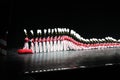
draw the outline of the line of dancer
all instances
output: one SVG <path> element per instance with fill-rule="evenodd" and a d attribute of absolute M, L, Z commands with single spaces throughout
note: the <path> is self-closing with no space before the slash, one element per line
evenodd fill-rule
<path fill-rule="evenodd" d="M 68 29 L 70 28 L 56 28 L 52 29 L 48 28 L 49 29 L 45 29 L 43 30 L 39 29 L 36 31 L 35 31 L 37 33 L 34 33 L 34 32 L 33 30 L 29 30 L 28 32 L 28 30 L 24 29 L 24 32 L 26 36 L 25 39 L 25 41 L 22 51 L 26 50 L 30 50 L 32 54 L 33 53 L 50 52 L 61 51 L 78 50 L 100 49 L 115 47 L 120 47 L 120 39 L 118 39 L 118 40 L 108 36 L 109 37 L 107 37 L 100 39 L 95 38 L 87 39 L 86 39 L 81 36 L 76 32 L 73 30 Z M 31 35 L 33 36 L 31 37 L 29 37 L 28 33 L 29 31 Z M 21 50 L 17 51 L 20 53 Z M 36 36 L 34 35 L 36 34 Z"/>

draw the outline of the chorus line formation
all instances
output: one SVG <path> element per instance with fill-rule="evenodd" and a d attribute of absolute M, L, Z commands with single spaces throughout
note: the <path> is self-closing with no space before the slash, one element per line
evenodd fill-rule
<path fill-rule="evenodd" d="M 38 30 L 34 32 L 33 30 L 29 30 L 29 31 L 26 29 L 24 29 L 24 32 L 26 36 L 25 38 L 25 42 L 23 48 L 24 49 L 19 49 L 18 52 L 21 53 L 25 53 L 25 51 L 27 51 L 33 53 L 50 52 L 61 51 L 78 50 L 82 50 L 97 49 L 101 49 L 115 47 L 120 47 L 120 39 L 117 39 L 119 40 L 112 38 L 114 37 L 108 37 L 110 36 L 100 39 L 94 38 L 86 39 L 79 35 L 78 33 L 71 29 L 71 30 L 68 28 L 56 28 L 52 29 L 48 28 L 49 29 L 43 29 L 45 30 L 38 29 Z M 29 33 L 27 32 L 30 32 L 31 36 L 27 34 Z"/>

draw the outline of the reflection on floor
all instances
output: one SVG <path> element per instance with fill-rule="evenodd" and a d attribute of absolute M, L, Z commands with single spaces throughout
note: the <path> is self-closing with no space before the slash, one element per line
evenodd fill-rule
<path fill-rule="evenodd" d="M 92 67 L 101 66 L 105 66 L 112 65 L 118 63 L 120 63 L 120 48 L 106 48 L 108 49 L 103 49 L 99 50 L 95 49 L 93 50 L 89 50 L 73 51 L 69 51 L 55 52 L 45 53 L 29 54 L 21 54 L 23 55 L 17 54 L 16 49 L 14 49 L 10 51 L 9 52 L 7 58 L 5 60 L 7 64 L 6 63 L 6 68 L 12 68 L 9 70 L 13 70 L 27 74 L 28 73 L 36 73 L 43 72 L 54 71 L 70 69 L 83 68 Z"/>

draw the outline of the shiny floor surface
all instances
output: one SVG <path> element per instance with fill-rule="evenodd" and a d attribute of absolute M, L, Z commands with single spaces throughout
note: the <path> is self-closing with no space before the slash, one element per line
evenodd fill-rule
<path fill-rule="evenodd" d="M 6 56 L 1 56 L 1 60 L 0 61 L 3 72 L 4 71 L 8 70 L 6 71 L 14 72 L 19 74 L 20 73 L 24 74 L 35 73 L 45 72 L 63 70 L 69 69 L 84 68 L 94 67 L 101 66 L 105 66 L 109 65 L 120 64 L 120 48 L 106 48 L 108 49 L 104 49 L 98 50 L 99 49 L 89 50 L 73 51 L 69 51 L 53 52 L 47 53 L 23 54 L 18 54 L 16 51 L 16 49 L 12 49 L 8 51 L 8 55 Z"/>

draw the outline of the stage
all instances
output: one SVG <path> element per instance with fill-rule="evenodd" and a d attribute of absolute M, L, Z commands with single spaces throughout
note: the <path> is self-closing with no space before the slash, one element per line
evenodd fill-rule
<path fill-rule="evenodd" d="M 4 71 L 21 74 L 26 74 L 37 73 L 44 72 L 57 71 L 73 69 L 86 68 L 102 66 L 107 66 L 116 64 L 120 64 L 120 48 L 106 48 L 108 49 L 103 49 L 97 50 L 99 49 L 89 50 L 73 51 L 69 51 L 53 52 L 47 53 L 23 54 L 19 54 L 15 51 L 18 49 L 14 49 L 8 50 L 8 55 L 6 56 L 1 56 L 0 60 L 2 69 Z"/>

